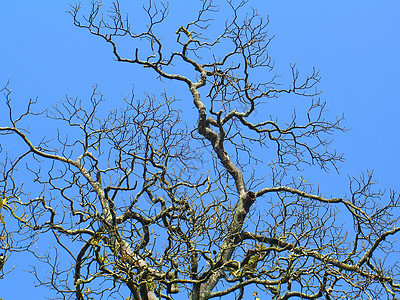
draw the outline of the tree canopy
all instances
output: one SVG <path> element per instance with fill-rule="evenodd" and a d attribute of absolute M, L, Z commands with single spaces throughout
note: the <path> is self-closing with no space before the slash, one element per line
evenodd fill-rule
<path fill-rule="evenodd" d="M 70 12 L 74 25 L 108 44 L 117 63 L 130 64 L 136 77 L 145 69 L 154 73 L 154 80 L 165 82 L 165 93 L 136 96 L 134 88 L 124 100 L 124 107 L 114 107 L 110 101 L 105 101 L 99 87 L 95 85 L 88 99 L 68 97 L 45 112 L 35 111 L 36 100 L 30 100 L 22 113 L 16 113 L 9 82 L 2 86 L 4 117 L 0 122 L 1 146 L 0 175 L 0 247 L 5 254 L 0 260 L 1 273 L 7 276 L 7 258 L 21 251 L 31 251 L 36 260 L 48 266 L 51 276 L 44 276 L 40 268 L 34 268 L 33 273 L 37 281 L 55 291 L 60 299 L 172 299 L 180 297 L 193 299 L 261 297 L 266 294 L 275 299 L 397 299 L 400 294 L 398 263 L 395 256 L 399 198 L 393 190 L 385 193 L 375 188 L 371 172 L 351 178 L 346 197 L 324 195 L 299 173 L 314 164 L 325 170 L 336 170 L 344 157 L 331 146 L 331 135 L 345 130 L 342 116 L 326 115 L 327 105 L 317 89 L 320 78 L 317 68 L 305 76 L 292 64 L 290 82 L 281 82 L 268 51 L 272 36 L 267 31 L 269 23 L 245 2 L 227 1 L 218 5 L 212 1 L 203 0 L 200 9 L 189 23 L 168 31 L 168 4 L 151 2 L 143 7 L 147 20 L 147 24 L 135 24 L 135 10 L 128 15 L 117 0 L 109 8 L 94 0 L 88 9 L 78 4 L 71 6 Z M 57 135 L 33 140 L 28 128 L 30 118 L 41 118 L 51 126 L 57 127 Z M 39 254 L 37 246 L 45 238 L 55 242 L 48 252 Z M 186 92 L 185 100 L 175 99 L 171 86 Z M 182 113 L 182 102 L 190 103 L 195 114 Z M 221 9 L 229 10 L 229 19 L 221 21 L 218 16 Z M 288 103 L 295 103 L 283 113 L 274 106 L 288 108 Z M 9 150 L 12 143 L 18 143 L 18 149 Z"/>

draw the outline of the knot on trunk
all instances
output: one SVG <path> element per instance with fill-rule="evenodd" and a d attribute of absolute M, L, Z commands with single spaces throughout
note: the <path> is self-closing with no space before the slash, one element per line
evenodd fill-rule
<path fill-rule="evenodd" d="M 243 200 L 244 208 L 246 211 L 247 212 L 252 204 L 256 201 L 256 194 L 254 192 L 250 191 L 249 190 L 246 194 L 245 198 Z"/>
<path fill-rule="evenodd" d="M 250 191 L 248 191 L 247 194 L 247 199 L 251 201 L 255 201 L 256 199 L 256 194 L 254 192 Z"/>

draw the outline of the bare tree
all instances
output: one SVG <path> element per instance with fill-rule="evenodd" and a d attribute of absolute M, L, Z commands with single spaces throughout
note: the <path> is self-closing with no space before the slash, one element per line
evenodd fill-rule
<path fill-rule="evenodd" d="M 176 49 L 166 49 L 161 33 L 168 16 L 168 5 L 151 3 L 143 8 L 149 20 L 145 30 L 137 32 L 116 1 L 107 13 L 101 12 L 101 2 L 93 1 L 89 12 L 81 14 L 81 5 L 72 6 L 70 13 L 77 27 L 85 29 L 110 45 L 116 60 L 152 70 L 160 80 L 178 82 L 197 110 L 197 121 L 182 114 L 177 101 L 166 93 L 158 97 L 149 95 L 138 101 L 133 95 L 125 99 L 126 107 L 114 110 L 104 117 L 103 97 L 96 87 L 87 101 L 67 97 L 57 106 L 42 113 L 33 112 L 34 100 L 29 101 L 26 111 L 18 115 L 14 111 L 9 83 L 2 88 L 9 119 L 1 121 L 2 151 L 0 188 L 1 226 L 0 246 L 4 251 L 0 266 L 7 265 L 7 257 L 15 251 L 30 251 L 50 268 L 51 276 L 43 277 L 38 267 L 32 270 L 39 283 L 55 290 L 62 299 L 122 299 L 172 299 L 179 293 L 194 300 L 222 297 L 243 299 L 247 289 L 255 297 L 263 290 L 275 299 L 397 299 L 400 293 L 398 260 L 393 256 L 398 217 L 399 198 L 394 192 L 384 193 L 375 189 L 371 173 L 350 179 L 350 190 L 345 198 L 332 198 L 321 195 L 318 189 L 301 178 L 293 177 L 294 172 L 314 164 L 325 170 L 334 169 L 344 159 L 330 147 L 330 134 L 344 130 L 341 117 L 329 121 L 325 116 L 325 103 L 318 98 L 318 70 L 303 78 L 292 65 L 292 82 L 284 88 L 273 73 L 273 62 L 267 51 L 271 39 L 267 33 L 268 22 L 251 10 L 246 14 L 246 2 L 226 1 L 232 15 L 215 38 L 209 29 L 220 8 L 211 1 L 204 0 L 197 17 L 174 32 Z M 65 125 L 53 139 L 32 140 L 25 126 L 28 119 L 42 117 Z M 288 120 L 281 121 L 270 115 L 269 103 L 290 97 L 301 97 L 309 106 L 295 109 Z M 56 244 L 44 255 L 39 255 L 34 245 L 44 236 L 52 236 Z M 22 143 L 18 151 L 6 152 L 11 140 Z M 134 51 L 119 44 L 126 38 L 135 45 Z"/>

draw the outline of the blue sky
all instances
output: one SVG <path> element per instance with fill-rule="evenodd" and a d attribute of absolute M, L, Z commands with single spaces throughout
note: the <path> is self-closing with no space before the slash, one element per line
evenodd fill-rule
<path fill-rule="evenodd" d="M 249 2 L 261 15 L 270 17 L 270 33 L 275 36 L 270 49 L 270 55 L 275 59 L 277 72 L 289 75 L 289 63 L 297 62 L 298 69 L 307 73 L 315 66 L 321 71 L 322 80 L 319 89 L 323 91 L 322 97 L 329 100 L 328 107 L 333 114 L 345 114 L 345 126 L 352 127 L 350 131 L 336 135 L 334 145 L 339 151 L 345 153 L 346 160 L 339 173 L 322 174 L 317 171 L 305 171 L 304 177 L 311 182 L 320 183 L 322 191 L 328 194 L 336 192 L 341 196 L 345 193 L 347 186 L 347 174 L 357 176 L 361 171 L 374 170 L 381 187 L 400 190 L 399 176 L 400 162 L 398 155 L 400 151 L 399 133 L 400 101 L 398 90 L 400 79 L 400 20 L 398 16 L 400 1 L 268 1 L 254 0 Z M 152 72 L 144 71 L 138 67 L 118 63 L 113 60 L 111 50 L 104 42 L 73 26 L 72 19 L 65 11 L 69 9 L 68 1 L 0 1 L 0 87 L 10 79 L 15 103 L 24 103 L 27 99 L 38 97 L 40 107 L 44 108 L 55 104 L 66 95 L 84 98 L 90 96 L 92 84 L 96 83 L 109 101 L 117 104 L 131 89 L 133 82 L 138 92 L 162 88 L 161 83 L 154 80 Z M 42 299 L 48 291 L 33 288 L 33 277 L 23 271 L 31 261 L 27 257 L 15 255 L 7 263 L 16 266 L 16 270 L 0 281 L 0 297 L 6 300 L 28 299 Z M 172 1 L 170 3 L 172 16 L 184 24 L 199 1 Z M 49 130 L 40 123 L 31 123 L 32 127 L 44 134 Z M 122 9 L 126 1 L 121 1 Z M 5 115 L 0 111 L 1 119 Z M 174 31 L 178 28 L 167 28 Z"/>

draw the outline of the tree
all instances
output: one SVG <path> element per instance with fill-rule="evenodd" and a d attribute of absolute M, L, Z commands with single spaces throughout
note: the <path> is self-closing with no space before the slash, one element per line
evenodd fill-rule
<path fill-rule="evenodd" d="M 133 299 L 172 299 L 176 293 L 188 294 L 192 300 L 224 296 L 242 299 L 246 290 L 264 290 L 275 299 L 346 299 L 350 298 L 395 299 L 400 295 L 398 265 L 390 255 L 395 248 L 393 237 L 400 229 L 396 227 L 399 198 L 393 191 L 387 194 L 375 190 L 371 173 L 351 179 L 349 195 L 344 198 L 327 198 L 295 172 L 313 163 L 325 170 L 334 169 L 343 157 L 330 148 L 329 135 L 343 129 L 341 117 L 331 120 L 325 118 L 326 103 L 320 100 L 316 88 L 320 78 L 316 70 L 304 78 L 292 65 L 292 83 L 284 89 L 272 72 L 273 62 L 268 54 L 269 36 L 266 31 L 268 22 L 259 17 L 254 9 L 242 16 L 247 3 L 226 2 L 233 15 L 215 38 L 209 29 L 219 7 L 205 0 L 195 20 L 180 27 L 174 32 L 177 49 L 167 50 L 160 32 L 167 20 L 168 6 L 151 4 L 145 8 L 149 22 L 146 30 L 138 33 L 122 13 L 118 2 L 114 3 L 108 17 L 103 17 L 100 2 L 93 2 L 90 12 L 82 17 L 80 5 L 73 6 L 70 12 L 77 27 L 85 29 L 110 44 L 116 60 L 152 70 L 158 78 L 186 90 L 196 110 L 196 123 L 179 111 L 179 102 L 165 92 L 159 99 L 149 94 L 143 99 L 125 98 L 126 107 L 114 110 L 105 115 L 102 96 L 95 85 L 88 101 L 68 97 L 56 107 L 40 114 L 34 111 L 35 100 L 30 101 L 25 112 L 15 115 L 8 83 L 2 88 L 9 120 L 3 120 L 0 129 L 2 135 L 1 188 L 2 228 L 0 244 L 5 253 L 2 264 L 12 252 L 28 250 L 50 266 L 51 278 L 43 278 L 39 269 L 34 270 L 37 280 L 55 290 L 64 298 L 93 299 L 123 296 Z M 44 116 L 51 122 L 66 124 L 53 139 L 32 140 L 25 126 L 29 119 Z M 297 107 L 288 121 L 269 116 L 269 103 L 277 98 L 286 100 L 288 96 L 304 98 L 309 107 Z M 58 246 L 42 256 L 36 251 L 35 242 L 51 234 Z M 20 152 L 6 152 L 7 146 L 16 140 L 21 143 Z M 127 47 L 122 38 L 133 40 L 135 52 Z M 353 225 L 352 231 L 343 226 L 343 219 Z M 71 262 L 65 260 L 60 251 L 68 255 Z M 17 184 L 21 177 L 26 186 Z"/>

